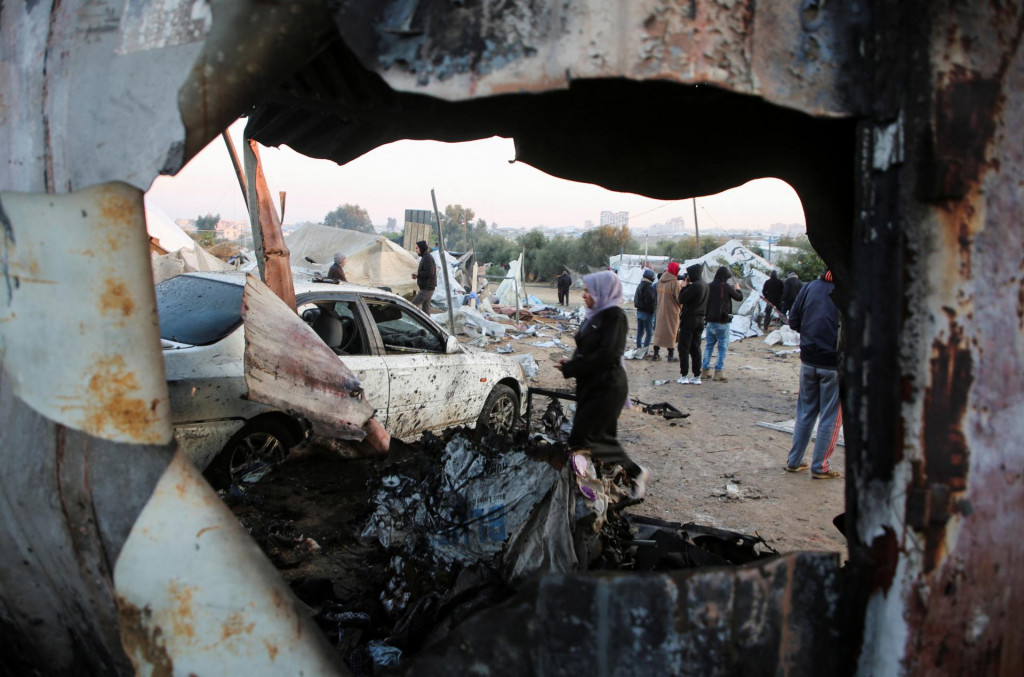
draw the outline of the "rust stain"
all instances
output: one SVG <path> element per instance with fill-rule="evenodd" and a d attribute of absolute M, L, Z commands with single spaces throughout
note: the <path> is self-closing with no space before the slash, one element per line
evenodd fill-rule
<path fill-rule="evenodd" d="M 237 612 L 229 615 L 222 627 L 221 639 L 225 640 L 233 636 L 243 634 L 241 633 L 251 634 L 254 627 L 254 623 L 245 623 L 243 615 Z"/>
<path fill-rule="evenodd" d="M 279 651 L 278 647 L 267 640 L 263 638 L 263 642 L 267 650 L 270 662 L 274 662 Z"/>
<path fill-rule="evenodd" d="M 192 587 L 181 585 L 177 580 L 172 580 L 168 587 L 168 594 L 172 604 L 171 613 L 174 636 L 190 641 L 195 639 L 194 614 L 192 603 L 194 592 Z"/>
<path fill-rule="evenodd" d="M 123 233 L 112 227 L 132 223 L 140 211 L 140 206 L 136 200 L 131 199 L 120 190 L 107 187 L 102 194 L 98 201 L 100 210 L 100 220 L 108 228 L 106 238 L 108 249 L 112 252 L 119 251 L 124 242 Z M 87 217 L 83 212 L 83 218 Z"/>
<path fill-rule="evenodd" d="M 135 374 L 127 370 L 122 356 L 116 355 L 96 360 L 93 366 L 93 375 L 89 378 L 86 395 L 82 400 L 85 411 L 82 426 L 85 431 L 101 438 L 105 430 L 112 428 L 128 435 L 139 442 L 155 443 L 159 441 L 154 424 L 156 419 L 154 402 L 130 396 L 131 392 L 139 389 Z"/>
<path fill-rule="evenodd" d="M 134 311 L 134 301 L 128 288 L 122 280 L 113 280 L 108 278 L 105 282 L 104 289 L 99 301 L 100 312 L 118 314 L 122 317 L 127 317 Z"/>
<path fill-rule="evenodd" d="M 923 475 L 916 483 L 915 490 L 926 508 L 918 528 L 924 531 L 925 541 L 924 571 L 931 571 L 945 556 L 945 526 L 952 514 L 959 510 L 959 499 L 967 487 L 969 451 L 963 428 L 973 377 L 973 359 L 961 327 L 955 323 L 955 313 L 947 309 L 950 325 L 950 337 L 945 343 L 938 339 L 933 343 L 931 364 L 931 384 L 925 393 L 924 404 L 923 438 L 924 462 Z"/>
<path fill-rule="evenodd" d="M 221 528 L 220 524 L 214 526 L 206 527 L 197 532 L 196 537 L 197 539 L 207 532 Z M 181 490 L 185 487 L 181 486 Z"/>
<path fill-rule="evenodd" d="M 122 644 L 128 657 L 132 663 L 136 674 L 149 674 L 155 677 L 172 677 L 174 670 L 173 662 L 163 642 L 163 633 L 159 626 L 151 627 L 151 615 L 149 609 L 140 609 L 120 596 L 116 596 L 119 623 L 119 627 Z M 149 670 L 141 669 L 148 666 Z"/>

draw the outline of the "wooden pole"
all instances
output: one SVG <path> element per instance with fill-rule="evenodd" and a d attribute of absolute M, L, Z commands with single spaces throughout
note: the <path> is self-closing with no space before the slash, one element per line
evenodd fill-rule
<path fill-rule="evenodd" d="M 452 306 L 452 292 L 450 284 L 448 268 L 446 260 L 441 222 L 437 205 L 434 188 L 430 190 L 437 224 L 437 233 L 439 250 L 439 254 L 446 290 L 448 314 L 449 331 L 451 335 L 455 336 L 454 321 L 454 312 Z"/>

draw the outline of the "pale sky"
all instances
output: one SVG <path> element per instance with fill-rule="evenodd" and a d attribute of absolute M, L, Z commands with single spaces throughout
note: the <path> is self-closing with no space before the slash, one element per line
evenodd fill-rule
<path fill-rule="evenodd" d="M 508 163 L 515 156 L 512 139 L 494 138 L 454 144 L 431 141 L 401 141 L 382 146 L 341 167 L 331 161 L 310 159 L 285 147 L 259 150 L 271 194 L 287 191 L 284 223 L 321 222 L 327 213 L 348 202 L 366 208 L 374 225 L 382 226 L 392 216 L 401 228 L 405 209 L 432 209 L 430 190 L 435 190 L 439 210 L 452 203 L 473 209 L 477 218 L 509 228 L 558 227 L 583 227 L 587 219 L 598 224 L 601 211 L 628 211 L 630 228 L 647 227 L 681 215 L 688 232 L 693 232 L 693 208 L 690 200 L 664 201 L 556 178 L 523 163 Z M 146 194 L 147 206 L 157 208 L 173 219 L 218 213 L 223 219 L 246 221 L 248 216 L 224 142 L 217 138 L 174 177 L 160 176 Z M 767 177 L 710 197 L 697 198 L 698 222 L 702 232 L 718 229 L 767 230 L 773 223 L 805 223 L 802 207 L 794 190 L 783 181 Z M 232 138 L 239 150 L 245 121 L 236 122 L 231 129 Z"/>

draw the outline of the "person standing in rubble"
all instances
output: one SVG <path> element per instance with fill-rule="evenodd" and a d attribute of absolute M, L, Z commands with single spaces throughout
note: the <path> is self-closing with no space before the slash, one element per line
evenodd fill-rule
<path fill-rule="evenodd" d="M 676 382 L 680 384 L 701 384 L 701 375 L 702 355 L 700 346 L 709 294 L 708 287 L 702 276 L 703 265 L 698 263 L 688 267 L 678 299 L 681 309 L 678 342 L 681 375 Z M 688 377 L 688 367 L 692 368 L 693 377 Z"/>
<path fill-rule="evenodd" d="M 656 303 L 656 293 L 652 284 L 655 277 L 654 271 L 646 267 L 642 273 L 643 277 L 634 294 L 634 304 L 637 314 L 636 350 L 640 350 L 650 345 L 652 339 L 654 314 Z"/>
<path fill-rule="evenodd" d="M 800 333 L 800 361 L 799 391 L 792 445 L 787 460 L 786 471 L 797 473 L 808 467 L 803 458 L 816 421 L 818 427 L 810 468 L 813 479 L 835 479 L 841 476 L 839 472 L 831 469 L 829 461 L 835 449 L 842 426 L 842 414 L 839 396 L 838 363 L 837 353 L 839 313 L 831 295 L 835 287 L 831 271 L 827 269 L 821 277 L 802 287 L 790 311 L 789 322 L 791 327 Z"/>
<path fill-rule="evenodd" d="M 782 313 L 782 301 L 784 290 L 784 285 L 783 281 L 778 279 L 778 273 L 774 268 L 770 273 L 770 277 L 765 282 L 762 288 L 762 294 L 767 302 L 764 317 L 763 329 L 767 334 L 774 309 Z"/>
<path fill-rule="evenodd" d="M 429 314 L 431 300 L 437 285 L 437 268 L 426 241 L 422 240 L 415 243 L 420 259 L 417 273 L 412 274 L 412 278 L 417 281 L 419 291 L 411 302 Z"/>
<path fill-rule="evenodd" d="M 348 257 L 339 252 L 335 252 L 333 259 L 334 263 L 328 270 L 328 279 L 341 281 L 344 282 L 348 280 L 344 271 L 344 265 Z"/>
<path fill-rule="evenodd" d="M 572 283 L 572 279 L 567 270 L 564 269 L 557 279 L 558 301 L 558 305 L 569 305 L 569 291 Z"/>
<path fill-rule="evenodd" d="M 680 290 L 679 273 L 680 265 L 676 262 L 670 262 L 666 270 L 659 279 L 657 289 L 657 308 L 656 323 L 653 340 L 654 350 L 652 361 L 660 360 L 660 348 L 667 347 L 667 362 L 674 362 L 678 359 L 674 355 L 680 319 L 681 308 L 679 303 L 678 296 Z"/>
<path fill-rule="evenodd" d="M 783 285 L 781 312 L 788 317 L 790 311 L 803 284 L 796 272 L 790 271 Z"/>
<path fill-rule="evenodd" d="M 621 283 L 614 272 L 603 271 L 584 275 L 583 299 L 586 308 L 584 320 L 575 338 L 577 346 L 571 358 L 560 360 L 556 366 L 566 378 L 576 378 L 577 407 L 568 443 L 571 452 L 587 452 L 604 467 L 621 466 L 632 482 L 631 496 L 636 500 L 644 497 L 650 476 L 649 471 L 631 460 L 617 438 L 617 424 L 619 416 L 628 399 L 628 381 L 623 360 L 628 324 L 626 314 L 619 306 L 622 296 Z"/>

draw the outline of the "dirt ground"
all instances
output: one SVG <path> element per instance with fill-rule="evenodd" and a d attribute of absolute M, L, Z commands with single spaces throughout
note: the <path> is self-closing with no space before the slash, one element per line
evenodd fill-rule
<path fill-rule="evenodd" d="M 774 355 L 786 347 L 766 345 L 762 336 L 731 342 L 726 361 L 727 383 L 705 381 L 700 386 L 676 384 L 680 364 L 662 361 L 626 360 L 631 396 L 647 403 L 668 402 L 690 417 L 672 420 L 641 412 L 639 407 L 623 411 L 619 421 L 620 439 L 633 460 L 651 469 L 652 479 L 645 502 L 630 508 L 630 512 L 671 521 L 690 522 L 759 535 L 781 553 L 800 550 L 845 552 L 846 540 L 831 521 L 844 510 L 844 480 L 812 480 L 808 471 L 796 474 L 784 471 L 792 436 L 756 425 L 760 422 L 783 422 L 795 418 L 799 367 L 798 354 Z M 555 368 L 550 355 L 563 353 L 562 349 L 533 347 L 531 338 L 511 341 L 517 352 L 532 352 L 541 370 L 530 384 L 544 388 L 563 388 L 570 385 Z M 528 285 L 528 292 L 548 303 L 557 303 L 557 289 L 548 285 Z M 631 321 L 627 348 L 635 346 L 635 315 L 629 302 L 622 303 Z M 844 447 L 838 447 L 832 459 L 833 467 L 845 475 Z M 570 291 L 570 305 L 582 306 L 582 292 L 575 288 Z M 571 332 L 561 335 L 562 342 L 574 346 Z M 814 442 L 810 443 L 805 460 L 809 462 Z M 658 386 L 652 382 L 668 379 L 668 383 Z M 736 492 L 726 489 L 732 483 Z"/>

